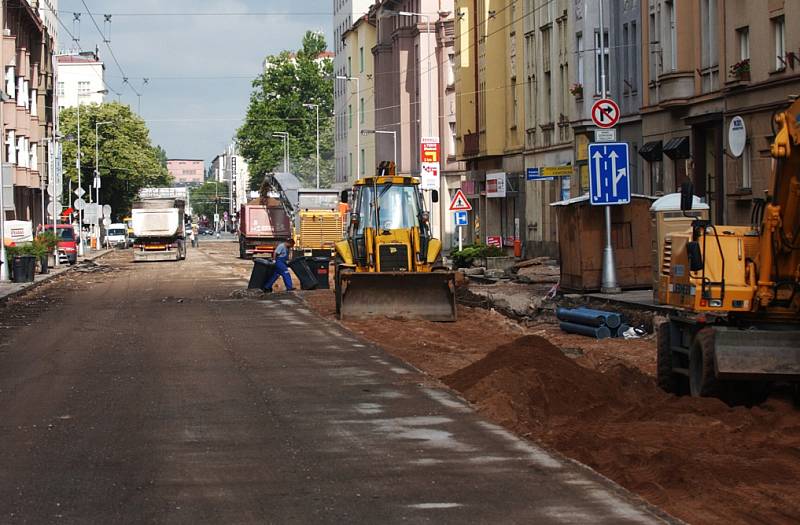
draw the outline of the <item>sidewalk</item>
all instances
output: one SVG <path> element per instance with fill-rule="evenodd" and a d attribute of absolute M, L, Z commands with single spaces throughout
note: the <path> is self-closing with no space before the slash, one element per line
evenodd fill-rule
<path fill-rule="evenodd" d="M 23 292 L 36 287 L 68 271 L 72 268 L 67 264 L 61 264 L 56 268 L 50 268 L 49 273 L 45 274 L 36 273 L 34 282 L 22 283 L 0 282 L 0 303 Z M 86 256 L 79 259 L 78 264 L 84 261 L 93 261 L 103 256 L 113 250 L 109 249 L 104 249 L 95 251 L 89 250 Z"/>

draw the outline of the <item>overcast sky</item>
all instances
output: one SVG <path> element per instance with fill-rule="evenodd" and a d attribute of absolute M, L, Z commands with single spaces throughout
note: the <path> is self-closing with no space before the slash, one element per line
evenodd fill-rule
<path fill-rule="evenodd" d="M 141 114 L 148 124 L 154 143 L 164 146 L 170 158 L 197 158 L 209 161 L 230 142 L 246 111 L 251 90 L 251 82 L 259 73 L 263 59 L 284 49 L 296 50 L 306 29 L 324 31 L 330 50 L 332 46 L 332 0 L 174 0 L 167 2 L 160 0 L 85 0 L 102 32 L 106 30 L 104 14 L 111 14 L 110 44 L 132 87 L 141 93 Z M 121 101 L 137 111 L 138 101 L 130 87 L 124 85 L 123 77 L 80 0 L 60 0 L 59 17 L 74 35 L 80 38 L 80 46 L 85 50 L 94 50 L 97 45 L 106 66 L 106 80 L 110 87 L 122 93 Z M 59 49 L 68 50 L 75 47 L 63 27 L 59 27 Z M 73 22 L 73 12 L 82 12 L 78 31 Z M 196 16 L 200 13 L 213 13 L 213 16 Z M 217 16 L 224 13 L 235 13 L 235 16 Z M 149 84 L 143 85 L 143 78 L 149 78 Z M 118 99 L 111 92 L 107 99 Z"/>

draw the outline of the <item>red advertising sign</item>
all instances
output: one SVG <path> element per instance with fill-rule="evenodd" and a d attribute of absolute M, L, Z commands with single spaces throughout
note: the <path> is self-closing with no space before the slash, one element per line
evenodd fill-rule
<path fill-rule="evenodd" d="M 487 236 L 486 241 L 487 246 L 492 246 L 500 248 L 504 247 L 503 246 L 503 240 L 502 236 Z"/>
<path fill-rule="evenodd" d="M 421 150 L 421 163 L 440 163 L 441 153 L 441 147 L 438 137 L 423 137 L 420 144 Z"/>

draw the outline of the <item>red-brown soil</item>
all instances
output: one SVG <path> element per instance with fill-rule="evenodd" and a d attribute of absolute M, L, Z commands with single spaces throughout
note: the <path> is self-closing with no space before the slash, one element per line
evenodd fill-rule
<path fill-rule="evenodd" d="M 800 412 L 783 399 L 771 399 L 757 408 L 731 408 L 716 399 L 679 398 L 662 392 L 653 381 L 655 348 L 652 339 L 599 341 L 560 332 L 555 325 L 544 323 L 526 328 L 492 311 L 459 307 L 457 323 L 434 323 L 385 319 L 344 323 L 348 328 L 449 385 L 476 406 L 486 417 L 514 431 L 588 465 L 675 516 L 692 523 L 758 522 L 763 523 L 798 523 L 800 513 Z M 329 318 L 334 316 L 332 293 L 325 291 L 303 294 L 312 308 Z"/>

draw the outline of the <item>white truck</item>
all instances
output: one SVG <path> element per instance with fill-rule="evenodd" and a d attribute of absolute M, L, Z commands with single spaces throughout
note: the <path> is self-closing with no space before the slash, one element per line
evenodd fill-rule
<path fill-rule="evenodd" d="M 149 261 L 182 260 L 186 258 L 186 241 L 184 224 L 186 205 L 186 188 L 145 188 L 140 191 L 138 200 L 133 204 L 132 217 L 134 240 L 134 262 Z"/>

